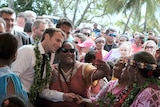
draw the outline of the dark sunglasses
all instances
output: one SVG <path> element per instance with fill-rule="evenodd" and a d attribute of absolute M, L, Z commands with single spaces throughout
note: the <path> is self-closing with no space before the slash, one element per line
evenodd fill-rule
<path fill-rule="evenodd" d="M 109 36 L 113 37 L 117 37 L 116 36 L 115 34 L 109 34 Z"/>
<path fill-rule="evenodd" d="M 83 33 L 84 35 L 88 36 L 92 35 L 88 33 Z"/>
<path fill-rule="evenodd" d="M 72 41 L 76 44 L 78 44 L 78 41 Z"/>
<path fill-rule="evenodd" d="M 148 48 L 152 49 L 155 47 L 152 46 L 147 46 L 144 48 L 150 49 Z"/>
<path fill-rule="evenodd" d="M 66 49 L 62 48 L 61 51 L 64 53 L 71 52 L 69 53 L 74 53 L 75 51 L 75 49 Z"/>

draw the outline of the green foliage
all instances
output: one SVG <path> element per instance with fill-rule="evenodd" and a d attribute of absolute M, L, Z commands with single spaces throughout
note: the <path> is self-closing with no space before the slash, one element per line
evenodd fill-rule
<path fill-rule="evenodd" d="M 156 10 L 159 6 L 160 4 L 160 0 L 97 0 L 47 0 L 14 0 L 14 8 L 17 13 L 20 12 L 27 10 L 32 10 L 36 12 L 39 16 L 42 15 L 52 15 L 60 17 L 66 17 L 70 18 L 73 22 L 75 26 L 79 26 L 81 23 L 85 22 L 92 23 L 96 21 L 96 19 L 100 19 L 100 20 L 99 24 L 105 26 L 106 22 L 109 27 L 111 23 L 113 24 L 117 24 L 113 22 L 111 22 L 114 14 L 119 14 L 120 12 L 123 17 L 123 19 L 118 19 L 118 21 L 122 21 L 125 23 L 120 27 L 125 30 L 128 27 L 132 29 L 134 31 L 136 30 L 147 31 L 147 29 L 156 29 L 159 33 L 160 31 L 158 26 L 159 22 L 155 15 Z M 3 0 L 3 3 L 1 0 L 0 5 L 0 7 L 8 6 L 8 1 L 13 1 L 11 0 Z M 143 12 L 142 10 L 143 7 Z"/>
<path fill-rule="evenodd" d="M 43 14 L 47 15 L 51 15 L 53 11 L 53 8 L 51 3 L 50 0 L 16 0 L 14 1 L 14 5 L 13 9 L 17 12 L 16 13 L 22 12 L 26 10 L 31 10 L 37 13 L 37 15 L 45 15 Z M 6 6 L 5 7 L 9 5 L 8 3 L 7 5 L 5 1 L 1 6 L 2 7 Z"/>

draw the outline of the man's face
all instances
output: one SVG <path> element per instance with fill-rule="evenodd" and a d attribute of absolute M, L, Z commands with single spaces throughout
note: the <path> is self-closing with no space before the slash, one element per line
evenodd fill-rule
<path fill-rule="evenodd" d="M 106 34 L 105 33 L 106 37 L 106 41 L 113 42 L 115 41 L 116 37 L 111 35 L 116 35 L 115 32 L 110 31 L 108 35 Z"/>
<path fill-rule="evenodd" d="M 65 25 L 61 25 L 60 28 L 60 29 L 66 33 L 67 36 L 67 40 L 72 29 L 70 26 Z"/>
<path fill-rule="evenodd" d="M 85 36 L 89 37 L 91 34 L 92 33 L 90 29 L 83 29 L 82 32 Z"/>
<path fill-rule="evenodd" d="M 56 49 L 59 49 L 61 47 L 64 40 L 64 37 L 61 32 L 56 32 L 55 31 L 54 36 L 50 37 L 49 35 L 46 39 L 45 38 L 47 46 L 48 49 L 47 50 L 49 54 L 50 52 L 53 53 L 56 51 L 58 50 Z"/>
<path fill-rule="evenodd" d="M 16 15 L 14 14 L 12 14 L 2 13 L 2 18 L 5 20 L 6 24 L 6 32 L 11 32 L 13 29 L 15 22 Z"/>
<path fill-rule="evenodd" d="M 41 39 L 44 32 L 47 27 L 47 24 L 40 23 L 39 28 L 35 29 L 37 28 L 33 28 L 33 34 L 34 36 L 39 38 L 40 39 Z"/>
<path fill-rule="evenodd" d="M 21 27 L 24 27 L 25 25 L 25 18 L 23 17 L 17 17 L 17 25 Z"/>

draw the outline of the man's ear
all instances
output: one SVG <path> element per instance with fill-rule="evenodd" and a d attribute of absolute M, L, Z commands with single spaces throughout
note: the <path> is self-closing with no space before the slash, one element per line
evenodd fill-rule
<path fill-rule="evenodd" d="M 47 32 L 44 36 L 45 39 L 50 39 L 50 36 Z"/>

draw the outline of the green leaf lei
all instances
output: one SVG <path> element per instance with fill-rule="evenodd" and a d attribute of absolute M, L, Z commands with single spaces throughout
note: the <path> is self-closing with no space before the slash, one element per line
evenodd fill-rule
<path fill-rule="evenodd" d="M 49 58 L 47 56 L 46 61 L 46 66 L 45 64 L 46 70 L 46 77 L 43 79 L 41 79 L 41 72 L 42 60 L 42 56 L 40 52 L 38 47 L 38 43 L 36 43 L 36 47 L 34 49 L 36 57 L 36 63 L 34 67 L 35 72 L 34 81 L 30 89 L 29 98 L 31 103 L 34 105 L 38 94 L 42 92 L 43 90 L 43 89 L 47 88 L 47 87 L 49 84 L 51 77 L 51 73 L 52 69 L 49 62 Z"/>
<path fill-rule="evenodd" d="M 122 103 L 122 107 L 129 107 L 133 102 L 136 96 L 138 95 L 139 91 L 140 91 L 146 88 L 147 86 L 148 88 L 148 85 L 152 83 L 153 84 L 159 85 L 158 86 L 159 89 L 160 87 L 160 80 L 156 78 L 151 77 L 151 78 L 146 79 L 145 83 L 142 85 L 138 85 L 137 83 L 133 83 L 133 88 L 128 96 L 125 100 L 123 104 Z"/>
<path fill-rule="evenodd" d="M 116 96 L 111 93 L 112 92 L 107 92 L 106 96 L 104 98 L 100 98 L 97 102 L 96 106 L 99 107 L 109 107 L 113 105 L 114 103 L 114 99 L 115 101 Z"/>
<path fill-rule="evenodd" d="M 123 107 L 129 107 L 133 102 L 135 98 L 141 90 L 147 88 L 150 83 L 155 84 L 159 85 L 158 86 L 159 89 L 160 87 L 160 81 L 159 79 L 151 78 L 150 79 L 146 79 L 145 83 L 142 85 L 138 85 L 137 83 L 133 83 L 132 86 L 133 87 L 126 99 L 124 99 L 124 101 L 122 105 L 120 106 Z M 112 92 L 107 92 L 105 97 L 101 98 L 97 101 L 97 107 L 112 107 L 116 102 L 116 96 L 111 93 Z"/>

